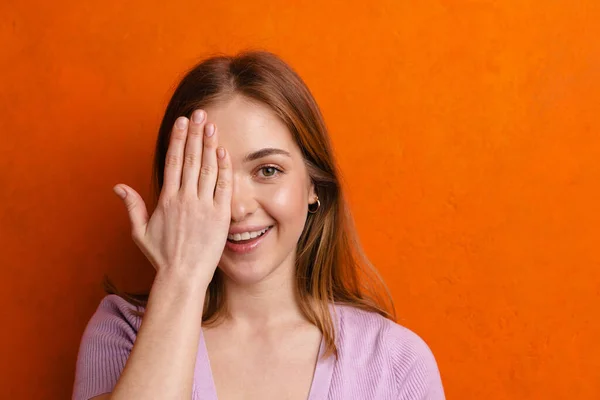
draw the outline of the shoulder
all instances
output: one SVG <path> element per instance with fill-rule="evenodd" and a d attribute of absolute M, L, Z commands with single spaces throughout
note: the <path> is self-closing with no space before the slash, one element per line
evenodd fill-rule
<path fill-rule="evenodd" d="M 429 346 L 421 337 L 411 330 L 377 313 L 363 310 L 356 307 L 345 305 L 335 305 L 338 313 L 339 331 L 341 342 L 340 350 L 346 353 L 346 357 L 362 360 L 370 360 L 374 368 L 387 369 L 386 374 L 393 378 L 400 398 L 413 399 L 444 399 L 439 370 L 436 360 Z"/>
<path fill-rule="evenodd" d="M 98 330 L 103 331 L 106 333 L 123 334 L 131 338 L 135 338 L 140 327 L 142 318 L 136 314 L 136 307 L 118 295 L 112 294 L 105 296 L 100 302 L 89 322 L 85 333 L 88 334 Z"/>
<path fill-rule="evenodd" d="M 375 312 L 368 311 L 355 307 L 347 305 L 336 305 L 336 310 L 339 315 L 340 333 L 343 333 L 347 341 L 359 340 L 363 342 L 374 343 L 385 345 L 386 349 L 399 356 L 410 359 L 424 355 L 428 355 L 432 353 L 423 339 L 414 332 L 407 328 Z"/>
<path fill-rule="evenodd" d="M 119 296 L 112 294 L 105 296 L 100 302 L 97 308 L 88 322 L 83 334 L 81 342 L 79 356 L 84 357 L 92 356 L 97 357 L 98 355 L 111 357 L 118 353 L 122 355 L 129 352 L 133 345 L 142 322 L 142 317 L 135 313 L 144 309 L 137 310 L 135 306 Z"/>
<path fill-rule="evenodd" d="M 141 324 L 141 316 L 136 315 L 136 307 L 117 295 L 111 294 L 103 298 L 89 321 L 84 331 L 79 348 L 76 365 L 73 393 L 73 400 L 87 399 L 112 391 L 131 351 Z"/>
<path fill-rule="evenodd" d="M 125 320 L 129 323 L 140 326 L 141 321 L 141 316 L 136 315 L 136 311 L 144 311 L 143 307 L 137 307 L 118 295 L 114 294 L 108 294 L 102 298 L 93 317 L 117 317 Z"/>

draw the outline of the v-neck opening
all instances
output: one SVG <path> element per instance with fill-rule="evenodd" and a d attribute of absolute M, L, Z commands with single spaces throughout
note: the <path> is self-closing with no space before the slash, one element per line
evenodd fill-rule
<path fill-rule="evenodd" d="M 207 347 L 206 344 L 203 330 L 201 329 L 194 373 L 192 400 L 218 400 L 217 392 Z M 326 399 L 328 394 L 335 362 L 335 355 L 330 355 L 326 358 L 322 357 L 326 349 L 324 336 L 322 335 L 316 363 L 314 369 L 310 388 L 307 400 L 322 400 Z"/>
<path fill-rule="evenodd" d="M 307 400 L 325 400 L 328 393 L 335 360 L 333 354 L 324 359 L 323 355 L 326 349 L 324 337 L 322 334 L 319 352 L 314 370 L 308 397 Z"/>

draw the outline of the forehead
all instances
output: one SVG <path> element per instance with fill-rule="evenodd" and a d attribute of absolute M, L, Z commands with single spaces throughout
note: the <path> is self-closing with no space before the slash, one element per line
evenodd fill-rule
<path fill-rule="evenodd" d="M 268 106 L 240 95 L 236 95 L 228 99 L 205 107 L 207 113 L 208 121 L 215 123 L 217 127 L 219 144 L 227 148 L 233 160 L 244 158 L 247 153 L 259 150 L 266 147 L 280 148 L 296 155 L 300 153 L 287 127 Z"/>

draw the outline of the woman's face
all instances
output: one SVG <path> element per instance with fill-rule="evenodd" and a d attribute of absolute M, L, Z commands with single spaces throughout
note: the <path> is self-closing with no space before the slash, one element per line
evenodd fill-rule
<path fill-rule="evenodd" d="M 232 162 L 233 178 L 230 233 L 259 231 L 264 228 L 271 227 L 266 233 L 248 246 L 237 240 L 248 236 L 230 236 L 218 266 L 230 280 L 243 285 L 259 282 L 273 274 L 288 273 L 294 268 L 297 243 L 305 225 L 309 204 L 315 201 L 316 196 L 299 148 L 286 126 L 269 107 L 236 94 L 228 100 L 206 107 L 207 120 L 216 124 L 219 144 L 228 150 Z M 275 149 L 271 153 L 264 149 Z"/>

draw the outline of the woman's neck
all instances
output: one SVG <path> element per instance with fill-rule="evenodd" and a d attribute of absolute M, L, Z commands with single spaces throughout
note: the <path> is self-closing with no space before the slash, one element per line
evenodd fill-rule
<path fill-rule="evenodd" d="M 294 264 L 293 260 L 287 260 L 263 280 L 251 285 L 242 285 L 225 278 L 225 293 L 227 316 L 229 322 L 245 325 L 249 327 L 257 326 L 264 327 L 271 325 L 278 325 L 305 319 L 300 308 L 296 293 Z"/>

